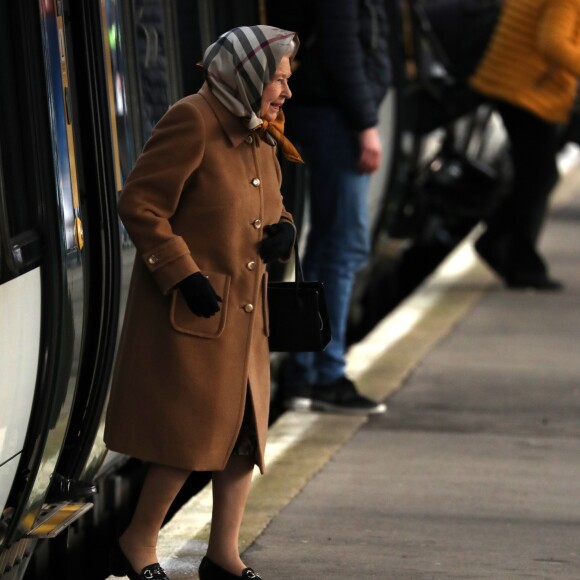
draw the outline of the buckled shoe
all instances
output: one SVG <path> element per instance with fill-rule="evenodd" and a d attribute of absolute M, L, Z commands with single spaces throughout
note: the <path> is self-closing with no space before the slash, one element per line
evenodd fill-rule
<path fill-rule="evenodd" d="M 109 567 L 110 573 L 114 576 L 121 577 L 126 576 L 131 580 L 170 580 L 159 563 L 154 563 L 143 568 L 139 574 L 135 571 L 117 541 L 111 549 L 109 556 Z"/>
<path fill-rule="evenodd" d="M 198 574 L 200 580 L 263 580 L 252 568 L 245 568 L 242 572 L 241 576 L 238 576 L 231 573 L 222 568 L 205 556 L 202 560 L 199 567 Z"/>

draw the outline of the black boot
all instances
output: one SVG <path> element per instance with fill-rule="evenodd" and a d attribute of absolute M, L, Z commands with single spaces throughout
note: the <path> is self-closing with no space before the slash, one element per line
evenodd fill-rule
<path fill-rule="evenodd" d="M 531 242 L 521 235 L 511 235 L 495 236 L 486 231 L 475 243 L 475 248 L 480 257 L 500 276 L 509 288 L 520 289 L 529 288 L 544 291 L 557 291 L 563 288 L 562 283 L 549 277 L 545 263 Z"/>
<path fill-rule="evenodd" d="M 514 236 L 511 246 L 510 263 L 510 267 L 505 277 L 506 283 L 508 287 L 516 289 L 534 289 L 544 291 L 558 291 L 563 288 L 563 284 L 549 277 L 547 265 L 530 240 L 524 236 Z"/>

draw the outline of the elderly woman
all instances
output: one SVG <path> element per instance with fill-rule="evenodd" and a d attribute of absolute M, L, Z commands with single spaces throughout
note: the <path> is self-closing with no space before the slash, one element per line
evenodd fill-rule
<path fill-rule="evenodd" d="M 546 212 L 549 195 L 558 178 L 556 159 L 560 138 L 559 124 L 567 122 L 575 99 L 580 73 L 580 0 L 504 0 L 500 19 L 485 55 L 470 82 L 475 90 L 494 99 L 509 136 L 514 170 L 514 185 L 502 203 L 487 220 L 487 230 L 474 246 L 480 255 L 510 287 L 553 291 L 561 288 L 562 284 L 549 276 L 547 267 L 536 246 Z"/>
<path fill-rule="evenodd" d="M 203 61 L 206 81 L 200 91 L 179 101 L 160 119 L 128 179 L 119 202 L 119 213 L 137 249 L 137 253 L 107 415 L 105 439 L 109 449 L 151 462 L 132 521 L 110 553 L 111 574 L 133 578 L 168 579 L 158 562 L 156 547 L 159 530 L 173 500 L 192 471 L 211 471 L 214 503 L 208 551 L 199 568 L 200 579 L 260 578 L 242 562 L 238 550 L 238 537 L 254 464 L 263 472 L 270 394 L 265 262 L 289 258 L 296 234 L 291 215 L 283 208 L 276 145 L 294 162 L 301 158 L 283 134 L 283 103 L 292 95 L 287 83 L 298 44 L 295 33 L 267 26 L 250 26 L 228 31 L 206 50 Z"/>

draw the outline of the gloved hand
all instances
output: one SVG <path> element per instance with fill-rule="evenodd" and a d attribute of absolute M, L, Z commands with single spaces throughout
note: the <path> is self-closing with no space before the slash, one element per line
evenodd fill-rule
<path fill-rule="evenodd" d="M 217 294 L 206 276 L 200 272 L 196 272 L 179 282 L 178 286 L 188 306 L 193 313 L 201 317 L 208 318 L 216 314 L 220 309 L 218 302 L 222 302 L 222 298 Z"/>
<path fill-rule="evenodd" d="M 268 236 L 262 240 L 259 247 L 259 254 L 263 261 L 267 263 L 288 256 L 293 245 L 295 234 L 295 228 L 291 223 L 284 221 L 278 223 L 265 226 L 263 231 Z"/>

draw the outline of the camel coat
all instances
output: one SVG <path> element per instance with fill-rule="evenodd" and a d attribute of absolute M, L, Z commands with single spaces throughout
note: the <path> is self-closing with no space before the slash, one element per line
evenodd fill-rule
<path fill-rule="evenodd" d="M 263 472 L 269 407 L 270 379 L 266 293 L 267 273 L 257 251 L 266 225 L 292 219 L 283 206 L 280 190 L 281 176 L 273 142 L 268 143 L 245 128 L 240 119 L 230 114 L 204 85 L 200 92 L 178 101 L 159 121 L 129 177 L 120 199 L 118 211 L 137 249 L 124 323 L 114 372 L 104 437 L 108 448 L 140 459 L 189 470 L 221 470 L 226 466 L 240 430 L 247 395 L 251 400 L 259 447 L 255 462 Z M 175 284 L 198 270 L 205 274 L 223 300 L 219 314 L 207 319 L 191 313 Z"/>

